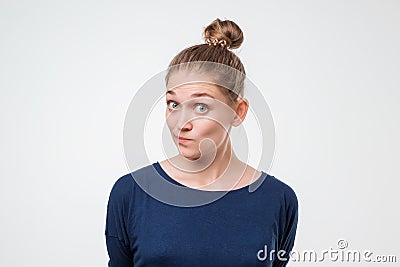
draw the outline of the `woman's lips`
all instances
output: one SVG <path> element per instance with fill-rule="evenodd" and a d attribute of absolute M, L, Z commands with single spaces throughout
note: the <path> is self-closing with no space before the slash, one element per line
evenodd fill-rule
<path fill-rule="evenodd" d="M 177 138 L 180 143 L 185 143 L 193 140 L 191 139 L 180 137 L 179 138 L 175 136 L 176 140 Z"/>

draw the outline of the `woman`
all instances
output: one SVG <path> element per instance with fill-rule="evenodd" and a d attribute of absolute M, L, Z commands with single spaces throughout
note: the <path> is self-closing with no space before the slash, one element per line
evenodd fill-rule
<path fill-rule="evenodd" d="M 106 241 L 109 257 L 108 267 L 149 266 L 286 266 L 295 238 L 298 216 L 298 204 L 296 195 L 290 186 L 263 171 L 258 171 L 240 160 L 234 152 L 229 135 L 231 128 L 240 125 L 247 115 L 248 103 L 243 97 L 245 70 L 240 60 L 231 50 L 239 47 L 243 41 L 243 33 L 233 21 L 215 19 L 204 31 L 205 44 L 196 45 L 185 49 L 175 56 L 170 64 L 166 79 L 166 121 L 172 137 L 179 150 L 178 155 L 160 162 L 156 162 L 119 178 L 115 183 L 111 191 L 107 208 L 106 231 Z M 224 194 L 220 198 L 208 201 L 196 206 L 174 205 L 164 203 L 148 194 L 145 188 L 155 187 L 152 183 L 157 177 L 189 192 L 189 196 L 199 196 L 204 200 L 211 196 Z M 257 191 L 249 192 L 246 188 L 258 185 Z M 179 197 L 181 191 L 176 191 L 171 197 Z"/>

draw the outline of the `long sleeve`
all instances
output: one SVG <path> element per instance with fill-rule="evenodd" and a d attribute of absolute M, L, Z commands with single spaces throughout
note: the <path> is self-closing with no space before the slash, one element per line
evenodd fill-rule
<path fill-rule="evenodd" d="M 130 241 L 126 225 L 130 219 L 129 208 L 131 203 L 132 195 L 131 185 L 128 177 L 122 177 L 116 181 L 111 191 L 107 206 L 107 211 L 105 232 L 106 244 L 109 257 L 108 266 L 111 267 L 133 267 L 133 255 L 130 248 Z"/>
<path fill-rule="evenodd" d="M 130 255 L 130 249 L 123 243 L 125 242 L 120 241 L 117 237 L 106 235 L 106 243 L 109 256 L 108 267 L 130 267 L 134 266 L 132 257 Z"/>
<path fill-rule="evenodd" d="M 273 267 L 285 267 L 288 263 L 290 259 L 290 253 L 294 245 L 295 238 L 296 234 L 298 219 L 298 201 L 296 195 L 292 189 L 290 189 L 285 197 L 286 206 L 284 215 L 285 219 L 284 229 L 283 233 L 279 239 L 279 247 L 277 250 L 273 264 Z M 280 260 L 277 253 L 281 250 L 285 253 L 280 254 Z"/>

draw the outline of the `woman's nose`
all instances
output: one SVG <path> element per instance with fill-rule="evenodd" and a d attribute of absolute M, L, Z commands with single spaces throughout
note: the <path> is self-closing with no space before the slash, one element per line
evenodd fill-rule
<path fill-rule="evenodd" d="M 193 126 L 191 121 L 184 118 L 183 117 L 182 119 L 183 115 L 179 120 L 179 121 L 177 125 L 178 130 L 181 131 L 185 131 L 192 130 Z"/>
<path fill-rule="evenodd" d="M 178 116 L 179 116 L 178 120 L 177 127 L 179 131 L 187 131 L 192 129 L 193 127 L 192 121 L 191 112 L 184 109 L 183 109 Z"/>

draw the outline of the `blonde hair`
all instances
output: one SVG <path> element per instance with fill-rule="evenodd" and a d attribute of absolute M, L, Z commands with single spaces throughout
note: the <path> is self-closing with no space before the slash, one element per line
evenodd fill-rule
<path fill-rule="evenodd" d="M 230 100 L 234 101 L 237 99 L 238 95 L 243 96 L 244 90 L 244 83 L 245 69 L 241 61 L 237 55 L 229 50 L 239 48 L 244 39 L 242 30 L 239 27 L 235 22 L 228 20 L 221 21 L 221 20 L 217 18 L 203 30 L 203 36 L 205 43 L 192 46 L 184 49 L 175 56 L 170 63 L 168 72 L 166 78 L 166 83 L 168 83 L 169 78 L 174 69 L 182 69 L 183 65 L 189 66 L 188 69 L 193 69 L 195 64 L 197 69 L 203 71 L 207 71 L 214 74 L 219 73 L 224 76 L 220 78 L 225 81 L 223 84 L 229 84 L 228 88 L 223 88 L 226 86 L 218 86 L 228 94 Z M 227 66 L 234 69 L 235 74 L 226 75 L 226 67 L 223 72 L 218 66 L 222 66 Z M 211 62 L 220 64 L 206 64 Z M 194 64 L 183 64 L 186 63 L 192 63 L 197 62 Z M 209 65 L 213 65 L 212 69 L 210 69 Z M 216 72 L 216 68 L 221 70 Z M 200 63 L 204 61 L 204 65 Z M 203 68 L 207 65 L 207 69 Z"/>

